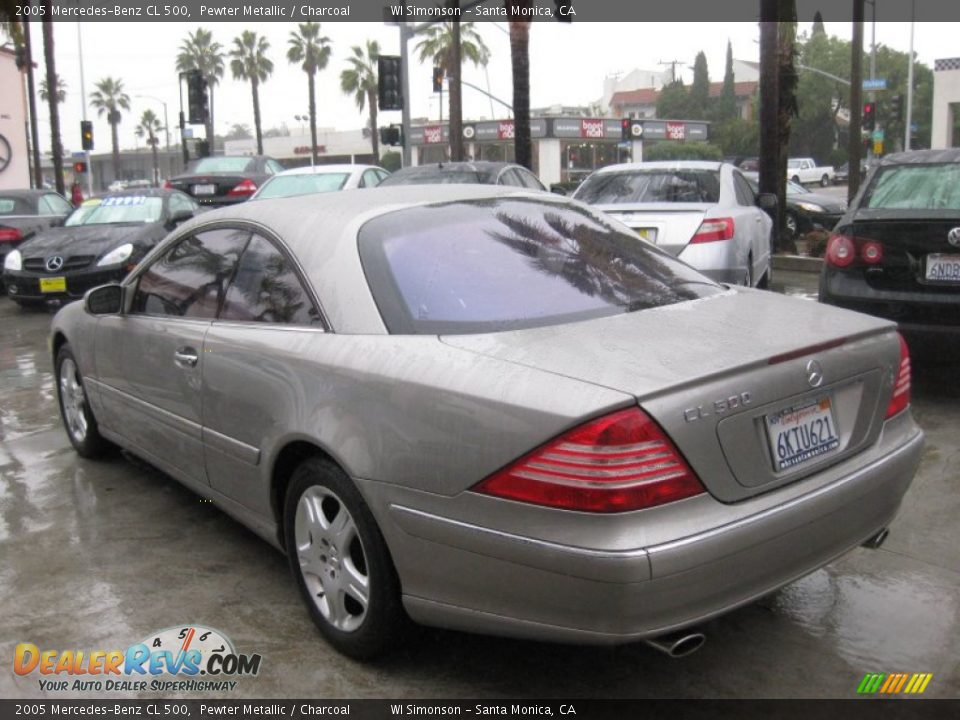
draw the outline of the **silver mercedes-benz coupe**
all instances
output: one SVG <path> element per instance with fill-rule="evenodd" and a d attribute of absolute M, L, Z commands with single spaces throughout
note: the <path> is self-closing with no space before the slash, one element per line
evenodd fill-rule
<path fill-rule="evenodd" d="M 754 289 L 717 284 L 596 210 L 564 198 L 519 189 L 450 185 L 385 188 L 255 202 L 206 213 L 176 229 L 119 285 L 104 286 L 62 309 L 52 321 L 52 348 L 63 420 L 72 445 L 86 458 L 117 444 L 175 477 L 286 552 L 313 619 L 331 644 L 353 657 L 370 657 L 395 642 L 407 619 L 442 627 L 563 642 L 616 643 L 667 637 L 675 655 L 698 645 L 698 633 L 675 634 L 784 586 L 858 546 L 882 541 L 918 466 L 924 436 L 910 414 L 910 364 L 906 346 L 889 321 Z"/>

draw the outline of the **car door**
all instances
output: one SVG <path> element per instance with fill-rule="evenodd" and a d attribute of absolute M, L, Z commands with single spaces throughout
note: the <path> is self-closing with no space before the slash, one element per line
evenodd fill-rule
<path fill-rule="evenodd" d="M 293 425 L 292 421 L 313 409 L 304 402 L 313 396 L 295 369 L 309 360 L 302 351 L 309 337 L 325 331 L 318 306 L 288 252 L 260 233 L 253 234 L 226 294 L 220 315 L 206 334 L 203 369 L 203 433 L 209 482 L 214 489 L 252 510 L 264 512 L 269 508 L 269 488 L 259 480 L 263 450 Z M 308 373 L 311 382 L 323 384 L 324 378 Z"/>
<path fill-rule="evenodd" d="M 748 181 L 737 171 L 732 172 L 738 204 L 746 221 L 746 225 L 750 230 L 748 242 L 749 251 L 753 258 L 752 276 L 756 281 L 766 272 L 770 259 L 770 233 L 772 222 L 767 214 L 758 207 L 756 197 Z"/>
<path fill-rule="evenodd" d="M 249 233 L 232 229 L 213 229 L 187 235 L 152 259 L 128 287 L 133 296 L 128 313 L 102 317 L 98 324 L 95 351 L 105 423 L 154 464 L 186 481 L 206 483 L 201 431 L 202 411 L 201 375 L 204 363 L 204 338 L 217 311 L 242 250 L 249 239 Z"/>

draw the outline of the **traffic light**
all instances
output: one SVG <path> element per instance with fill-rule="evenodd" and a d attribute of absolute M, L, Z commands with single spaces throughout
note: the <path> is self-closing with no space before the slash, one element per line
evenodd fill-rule
<path fill-rule="evenodd" d="M 401 78 L 402 72 L 400 56 L 387 56 L 381 55 L 378 59 L 378 98 L 380 110 L 402 110 L 404 105 L 403 92 Z"/>
<path fill-rule="evenodd" d="M 900 119 L 903 107 L 903 97 L 900 93 L 896 95 L 892 96 L 890 103 L 890 114 L 892 118 Z"/>
<path fill-rule="evenodd" d="M 92 121 L 84 120 L 80 123 L 81 138 L 82 140 L 82 149 L 85 151 L 89 151 L 94 149 L 93 131 L 93 125 Z"/>
<path fill-rule="evenodd" d="M 387 127 L 380 128 L 380 140 L 384 145 L 395 146 L 403 144 L 402 131 L 402 127 L 395 125 L 391 125 Z"/>
<path fill-rule="evenodd" d="M 197 70 L 193 70 L 186 73 L 188 91 L 188 112 L 190 124 L 206 124 L 209 114 L 207 91 L 207 83 L 201 72 Z"/>
<path fill-rule="evenodd" d="M 84 161 L 76 161 L 73 165 L 74 172 L 78 174 L 82 174 L 87 172 L 87 163 Z"/>
<path fill-rule="evenodd" d="M 869 131 L 873 131 L 876 126 L 876 118 L 875 113 L 876 105 L 872 102 L 864 103 L 862 117 L 862 128 Z"/>
<path fill-rule="evenodd" d="M 628 118 L 623 118 L 621 121 L 621 141 L 627 141 L 631 139 L 631 120 Z"/>
<path fill-rule="evenodd" d="M 433 67 L 433 92 L 442 92 L 443 81 L 445 76 L 444 68 L 440 67 Z"/>

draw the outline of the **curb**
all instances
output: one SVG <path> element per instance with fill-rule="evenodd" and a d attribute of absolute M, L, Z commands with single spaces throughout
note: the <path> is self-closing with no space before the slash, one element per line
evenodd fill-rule
<path fill-rule="evenodd" d="M 775 255 L 772 259 L 772 269 L 779 270 L 801 272 L 819 273 L 823 264 L 823 260 L 819 258 L 791 255 Z"/>

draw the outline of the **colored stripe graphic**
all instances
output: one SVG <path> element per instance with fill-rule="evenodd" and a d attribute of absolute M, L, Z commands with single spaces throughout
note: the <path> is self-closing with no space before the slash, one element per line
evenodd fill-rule
<path fill-rule="evenodd" d="M 857 689 L 858 694 L 921 694 L 925 691 L 933 677 L 933 673 L 866 673 L 861 681 Z"/>

